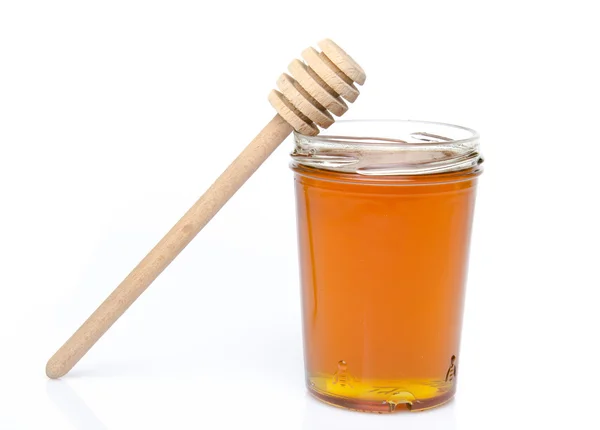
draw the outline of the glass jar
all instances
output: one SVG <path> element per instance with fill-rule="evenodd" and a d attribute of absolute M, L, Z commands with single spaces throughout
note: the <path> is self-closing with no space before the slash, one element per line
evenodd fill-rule
<path fill-rule="evenodd" d="M 295 174 L 305 362 L 307 386 L 312 395 L 327 403 L 351 409 L 374 412 L 392 412 L 403 409 L 422 410 L 447 402 L 455 393 L 460 358 L 459 351 L 468 256 L 477 180 L 482 170 L 478 133 L 467 128 L 439 123 L 416 121 L 339 121 L 332 128 L 336 134 L 325 133 L 312 137 L 296 133 L 291 166 Z"/>

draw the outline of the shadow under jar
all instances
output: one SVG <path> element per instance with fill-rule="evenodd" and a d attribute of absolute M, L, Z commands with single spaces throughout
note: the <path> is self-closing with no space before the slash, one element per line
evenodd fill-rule
<path fill-rule="evenodd" d="M 355 410 L 384 413 L 402 410 L 422 410 L 441 405 L 455 394 L 459 364 L 459 351 L 468 256 L 477 180 L 482 170 L 478 134 L 472 130 L 447 124 L 416 121 L 339 121 L 333 128 L 337 135 L 326 134 L 312 137 L 296 133 L 292 164 L 295 180 L 303 318 L 304 351 L 307 385 L 312 395 L 327 403 Z"/>

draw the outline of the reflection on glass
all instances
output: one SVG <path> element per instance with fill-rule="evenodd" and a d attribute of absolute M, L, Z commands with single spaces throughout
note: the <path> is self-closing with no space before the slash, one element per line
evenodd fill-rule
<path fill-rule="evenodd" d="M 452 400 L 444 405 L 424 412 L 415 414 L 407 411 L 393 414 L 387 414 L 374 417 L 373 414 L 368 414 L 345 410 L 340 408 L 333 408 L 323 404 L 307 394 L 305 398 L 305 403 L 302 426 L 303 430 L 328 430 L 334 428 L 338 428 L 346 430 L 396 430 L 400 429 L 405 430 L 457 430 L 456 415 L 456 402 Z"/>
<path fill-rule="evenodd" d="M 108 428 L 98 418 L 85 402 L 67 382 L 60 380 L 49 380 L 46 385 L 48 397 L 54 404 L 66 417 L 76 430 L 105 430 Z"/>

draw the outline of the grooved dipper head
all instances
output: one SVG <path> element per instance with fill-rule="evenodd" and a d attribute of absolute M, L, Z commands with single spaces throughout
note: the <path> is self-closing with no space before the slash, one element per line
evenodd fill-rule
<path fill-rule="evenodd" d="M 288 67 L 291 76 L 283 73 L 276 83 L 280 91 L 272 90 L 269 96 L 269 100 L 280 116 L 284 119 L 298 132 L 308 135 L 316 135 L 320 132 L 317 126 L 327 128 L 335 121 L 329 112 L 337 116 L 341 116 L 347 111 L 348 107 L 343 99 L 353 103 L 359 95 L 359 91 L 354 84 L 363 85 L 367 77 L 364 71 L 347 53 L 331 40 L 326 39 L 319 42 L 320 52 L 311 47 L 304 50 L 301 55 L 305 62 L 296 59 L 292 61 Z"/>

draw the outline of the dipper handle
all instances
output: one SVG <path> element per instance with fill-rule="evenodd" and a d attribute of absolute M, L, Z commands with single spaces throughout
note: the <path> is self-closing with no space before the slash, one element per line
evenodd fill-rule
<path fill-rule="evenodd" d="M 210 187 L 205 193 L 184 215 L 81 326 L 52 357 L 47 363 L 46 374 L 51 378 L 59 378 L 67 373 L 134 302 L 190 242 L 292 131 L 291 126 L 277 114 L 263 129 Z"/>
<path fill-rule="evenodd" d="M 321 54 L 311 47 L 301 53 L 307 64 L 294 60 L 288 67 L 295 79 L 284 73 L 277 82 L 281 92 L 273 90 L 269 96 L 269 100 L 278 113 L 272 119 L 200 198 L 81 326 L 49 360 L 46 367 L 46 375 L 51 378 L 58 378 L 69 372 L 72 368 L 190 242 L 294 129 L 303 134 L 316 135 L 319 131 L 316 125 L 327 127 L 334 122 L 327 109 L 339 116 L 346 111 L 347 107 L 340 95 L 353 103 L 359 93 L 352 81 L 362 84 L 365 78 L 364 71 L 336 44 L 327 39 L 319 43 Z"/>

